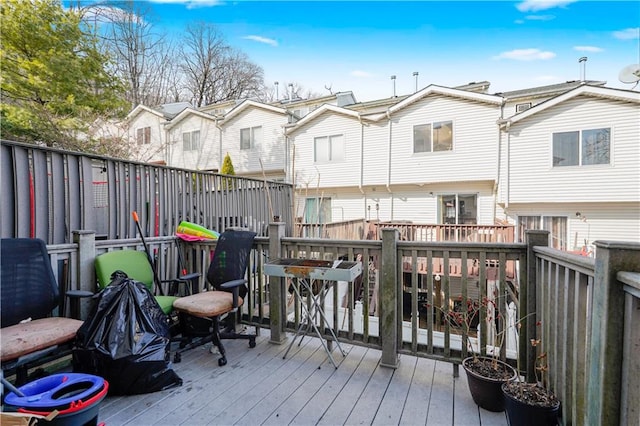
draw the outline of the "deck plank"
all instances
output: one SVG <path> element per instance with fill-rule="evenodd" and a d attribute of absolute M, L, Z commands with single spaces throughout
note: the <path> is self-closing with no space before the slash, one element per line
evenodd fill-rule
<path fill-rule="evenodd" d="M 333 403 L 361 363 L 368 349 L 360 346 L 355 346 L 348 352 L 348 356 L 340 363 L 338 371 L 333 371 L 330 377 L 324 383 L 322 387 L 313 391 L 307 391 L 308 399 L 301 409 L 289 423 L 291 425 L 302 425 L 315 424 L 330 410 Z"/>
<path fill-rule="evenodd" d="M 407 399 L 400 420 L 399 424 L 414 425 L 425 424 L 428 417 L 429 406 L 429 402 L 431 398 L 432 384 L 436 362 L 435 360 L 423 358 L 416 358 L 415 368 Z"/>
<path fill-rule="evenodd" d="M 351 413 L 353 408 L 364 391 L 379 362 L 380 358 L 379 351 L 368 349 L 358 366 L 331 404 L 319 420 L 317 424 L 322 425 L 329 425 L 344 424 Z"/>
<path fill-rule="evenodd" d="M 383 398 L 377 410 L 373 423 L 375 425 L 380 425 L 399 424 L 404 408 L 408 398 L 418 358 L 401 355 L 398 367 L 393 373 L 391 380 L 387 388 Z"/>
<path fill-rule="evenodd" d="M 282 359 L 289 342 L 279 345 L 271 344 L 267 335 L 258 336 L 256 348 L 248 349 L 246 340 L 225 341 L 229 363 L 222 368 L 217 365 L 218 355 L 210 354 L 207 346 L 194 349 L 183 354 L 182 362 L 172 366 L 184 382 L 182 386 L 164 391 L 132 396 L 109 396 L 100 404 L 99 421 L 109 425 L 230 425 L 333 425 L 350 424 L 401 425 L 479 425 L 506 426 L 505 413 L 493 413 L 477 408 L 470 396 L 464 370 L 460 369 L 460 377 L 453 379 L 453 364 L 401 354 L 398 369 L 380 367 L 380 350 L 342 343 L 346 355 L 344 359 L 334 347 L 333 353 L 339 368 L 334 368 L 317 338 L 305 338 L 301 345 L 294 345 L 287 358 Z"/>
<path fill-rule="evenodd" d="M 426 423 L 436 425 L 453 424 L 453 397 L 454 387 L 453 368 L 452 364 L 437 361 L 434 368 L 433 373 L 432 388 L 429 403 L 429 409 Z"/>

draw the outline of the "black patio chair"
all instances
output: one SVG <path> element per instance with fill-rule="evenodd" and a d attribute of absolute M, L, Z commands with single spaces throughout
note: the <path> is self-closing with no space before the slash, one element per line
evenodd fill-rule
<path fill-rule="evenodd" d="M 26 382 L 28 369 L 69 353 L 78 329 L 82 325 L 82 321 L 61 316 L 61 295 L 52 268 L 46 245 L 41 239 L 21 238 L 3 238 L 0 243 L 0 259 L 1 267 L 0 280 L 1 314 L 0 346 L 2 371 L 10 374 L 15 371 L 16 375 L 16 384 L 20 385 Z"/>
<path fill-rule="evenodd" d="M 207 281 L 213 289 L 177 299 L 173 304 L 173 309 L 180 314 L 179 321 L 182 327 L 183 341 L 174 357 L 174 362 L 180 362 L 182 353 L 190 349 L 211 341 L 218 349 L 221 356 L 218 360 L 219 367 L 226 365 L 227 361 L 221 339 L 248 339 L 250 348 L 255 347 L 255 334 L 243 334 L 235 332 L 236 320 L 235 314 L 242 304 L 248 291 L 245 276 L 247 269 L 249 257 L 256 233 L 251 231 L 231 229 L 223 232 L 217 241 L 213 257 L 207 273 Z M 193 318 L 203 319 L 209 322 L 205 335 L 194 335 L 188 327 Z M 224 330 L 220 330 L 220 323 L 222 318 L 226 313 Z"/>

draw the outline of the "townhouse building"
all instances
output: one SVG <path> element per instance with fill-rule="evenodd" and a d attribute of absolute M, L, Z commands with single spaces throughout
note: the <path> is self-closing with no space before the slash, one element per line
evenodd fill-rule
<path fill-rule="evenodd" d="M 357 103 L 351 91 L 308 100 L 290 98 L 267 104 L 252 100 L 230 101 L 198 109 L 186 107 L 172 117 L 141 105 L 131 113 L 136 125 L 151 127 L 151 144 L 165 144 L 157 151 L 167 164 L 178 167 L 218 171 L 226 154 L 230 155 L 237 175 L 286 181 L 296 185 L 295 216 L 305 223 L 325 223 L 361 219 L 437 224 L 517 224 L 519 239 L 527 228 L 543 228 L 552 231 L 552 245 L 567 250 L 588 251 L 594 239 L 640 239 L 640 185 L 638 167 L 640 163 L 640 96 L 637 91 L 607 88 L 603 81 L 575 81 L 490 95 L 488 82 L 479 82 L 453 88 L 431 85 L 410 95 Z M 134 125 L 132 136 L 141 132 Z"/>

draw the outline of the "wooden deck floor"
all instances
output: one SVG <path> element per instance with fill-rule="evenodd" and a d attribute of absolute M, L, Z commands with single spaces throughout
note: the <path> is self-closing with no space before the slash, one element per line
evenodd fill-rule
<path fill-rule="evenodd" d="M 224 368 L 217 365 L 218 356 L 209 352 L 209 346 L 199 347 L 183 354 L 182 362 L 172 366 L 184 382 L 182 386 L 169 390 L 136 396 L 108 397 L 101 403 L 99 418 L 106 426 L 127 425 L 331 425 L 349 424 L 404 425 L 507 425 L 504 413 L 492 413 L 478 408 L 471 399 L 464 370 L 460 367 L 460 377 L 454 380 L 452 364 L 402 355 L 398 370 L 379 366 L 380 351 L 352 345 L 341 345 L 348 354 L 343 358 L 335 347 L 333 353 L 339 367 L 334 368 L 317 338 L 305 338 L 301 346 L 294 345 L 287 358 L 282 359 L 287 346 L 268 343 L 268 331 L 263 331 L 255 348 L 249 349 L 246 341 L 225 341 L 228 363 Z"/>

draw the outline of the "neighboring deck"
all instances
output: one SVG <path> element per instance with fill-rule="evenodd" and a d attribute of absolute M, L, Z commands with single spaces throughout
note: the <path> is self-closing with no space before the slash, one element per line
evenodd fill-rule
<path fill-rule="evenodd" d="M 398 370 L 379 366 L 381 351 L 342 343 L 347 356 L 343 358 L 335 346 L 333 354 L 340 367 L 336 370 L 330 363 L 319 339 L 306 336 L 300 348 L 296 343 L 284 361 L 282 357 L 288 345 L 269 344 L 268 330 L 262 330 L 255 348 L 249 349 L 246 340 L 224 340 L 229 364 L 220 368 L 217 363 L 218 356 L 209 352 L 210 345 L 199 347 L 183 354 L 182 362 L 172 366 L 184 382 L 182 386 L 166 391 L 126 397 L 108 397 L 101 403 L 99 420 L 108 426 L 123 425 L 263 425 L 339 425 L 343 424 L 414 425 L 507 425 L 504 413 L 492 413 L 478 408 L 471 399 L 464 370 L 460 367 L 460 378 L 453 379 L 453 364 L 402 355 Z"/>

